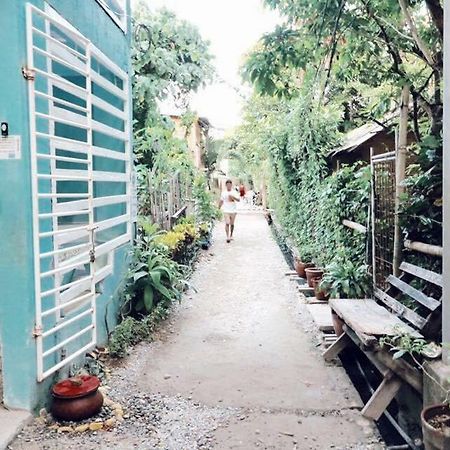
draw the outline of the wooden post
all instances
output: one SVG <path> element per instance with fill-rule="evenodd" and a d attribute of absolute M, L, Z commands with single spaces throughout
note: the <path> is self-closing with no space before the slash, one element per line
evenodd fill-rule
<path fill-rule="evenodd" d="M 410 95 L 409 86 L 405 85 L 402 90 L 400 116 L 398 143 L 396 151 L 396 185 L 395 204 L 394 235 L 393 264 L 393 274 L 398 277 L 399 273 L 399 268 L 401 261 L 402 243 L 401 232 L 399 222 L 399 213 L 401 196 L 404 192 L 404 188 L 402 184 L 405 178 L 406 162 L 407 137 L 408 133 L 408 124 L 409 102 Z"/>

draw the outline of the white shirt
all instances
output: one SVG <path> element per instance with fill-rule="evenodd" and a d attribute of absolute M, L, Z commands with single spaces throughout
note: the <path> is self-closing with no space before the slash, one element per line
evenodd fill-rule
<path fill-rule="evenodd" d="M 223 212 L 226 213 L 232 214 L 237 212 L 237 201 L 239 201 L 239 195 L 233 190 L 230 191 L 227 190 L 223 191 L 221 195 L 221 199 L 223 202 Z M 229 198 L 230 196 L 234 198 L 236 201 L 230 201 Z"/>

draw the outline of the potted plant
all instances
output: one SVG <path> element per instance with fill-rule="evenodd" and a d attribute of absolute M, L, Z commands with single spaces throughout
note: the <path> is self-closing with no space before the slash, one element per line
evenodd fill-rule
<path fill-rule="evenodd" d="M 316 299 L 320 301 L 326 301 L 328 300 L 330 296 L 327 290 L 322 287 L 322 280 L 319 278 L 313 278 L 313 286 L 315 294 Z"/>
<path fill-rule="evenodd" d="M 445 450 L 450 448 L 450 408 L 448 400 L 449 396 L 449 392 L 445 386 L 434 380 L 445 395 L 446 400 L 442 403 L 428 406 L 423 409 L 421 413 L 421 420 L 423 439 L 425 450 Z M 416 337 L 407 332 L 399 331 L 399 333 L 393 336 L 385 336 L 380 339 L 380 343 L 382 347 L 387 347 L 393 354 L 393 359 L 398 359 L 407 357 L 409 361 L 427 373 L 426 368 L 423 363 L 423 358 L 431 359 L 435 359 L 440 357 L 442 353 L 442 347 L 434 342 L 427 342 L 425 339 Z M 428 376 L 434 378 L 428 372 Z"/>
<path fill-rule="evenodd" d="M 321 280 L 324 274 L 324 270 L 320 268 L 316 267 L 307 267 L 306 269 L 305 267 L 305 271 L 307 282 L 309 287 L 313 288 L 313 279 L 316 279 Z"/>
<path fill-rule="evenodd" d="M 199 241 L 199 243 L 202 249 L 206 250 L 210 247 L 211 243 L 211 225 L 205 222 L 203 222 L 198 225 Z"/>
<path fill-rule="evenodd" d="M 354 263 L 352 260 L 344 256 L 339 256 L 327 266 L 322 280 L 321 287 L 329 292 L 333 298 L 365 298 L 369 293 L 371 289 L 371 281 L 367 265 Z"/>
<path fill-rule="evenodd" d="M 440 404 L 429 406 L 422 410 L 421 414 L 421 418 L 423 438 L 424 445 L 426 450 L 442 450 L 450 448 L 450 408 L 448 402 Z"/>
<path fill-rule="evenodd" d="M 305 270 L 308 268 L 314 267 L 313 258 L 313 254 L 310 248 L 305 248 L 294 256 L 294 267 L 298 275 L 302 278 L 306 278 L 306 274 Z"/>

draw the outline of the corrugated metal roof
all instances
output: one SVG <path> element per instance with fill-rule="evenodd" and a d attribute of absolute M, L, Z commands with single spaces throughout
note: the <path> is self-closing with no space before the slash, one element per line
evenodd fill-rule
<path fill-rule="evenodd" d="M 343 143 L 339 148 L 335 149 L 332 153 L 334 155 L 345 151 L 347 152 L 351 152 L 362 144 L 370 139 L 386 128 L 378 124 L 374 123 L 370 123 L 364 125 L 349 132 L 345 135 Z"/>
<path fill-rule="evenodd" d="M 394 118 L 398 116 L 398 112 L 394 112 L 386 116 L 382 123 L 370 122 L 349 132 L 345 135 L 341 146 L 331 152 L 331 156 L 333 156 L 343 152 L 350 152 L 354 150 L 364 143 L 366 142 L 379 133 L 388 129 L 392 124 Z"/>

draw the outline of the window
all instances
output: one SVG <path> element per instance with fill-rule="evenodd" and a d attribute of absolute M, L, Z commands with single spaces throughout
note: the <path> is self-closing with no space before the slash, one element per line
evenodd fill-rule
<path fill-rule="evenodd" d="M 96 0 L 105 10 L 111 17 L 116 24 L 125 32 L 127 31 L 127 23 L 126 8 L 127 0 Z"/>

